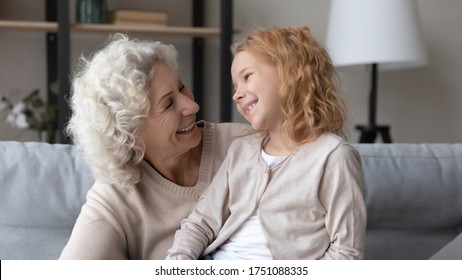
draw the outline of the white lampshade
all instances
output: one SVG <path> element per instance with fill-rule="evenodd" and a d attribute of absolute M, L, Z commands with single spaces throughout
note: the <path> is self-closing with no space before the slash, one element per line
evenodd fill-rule
<path fill-rule="evenodd" d="M 427 63 L 427 54 L 422 40 L 415 0 L 332 0 L 331 4 L 326 41 L 326 45 L 335 66 L 343 66 L 378 63 L 381 70 L 398 69 L 421 66 Z"/>

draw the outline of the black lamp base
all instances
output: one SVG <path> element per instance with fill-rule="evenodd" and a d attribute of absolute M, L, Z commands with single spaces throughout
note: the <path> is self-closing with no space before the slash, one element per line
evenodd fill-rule
<path fill-rule="evenodd" d="M 392 143 L 391 137 L 389 131 L 389 126 L 385 126 L 367 125 L 366 126 L 362 125 L 358 125 L 357 124 L 356 129 L 360 130 L 361 133 L 359 141 L 361 143 L 374 143 L 379 133 L 382 137 L 383 143 Z"/>

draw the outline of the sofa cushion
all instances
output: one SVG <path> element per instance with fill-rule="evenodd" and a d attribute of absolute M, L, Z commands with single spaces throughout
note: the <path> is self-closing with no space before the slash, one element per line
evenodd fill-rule
<path fill-rule="evenodd" d="M 88 190 L 92 185 L 94 181 L 90 171 L 78 150 L 73 145 L 67 145 L 40 143 L 25 143 L 9 141 L 0 142 L 0 245 L 0 259 L 54 259 L 58 258 L 69 237 Z"/>
<path fill-rule="evenodd" d="M 460 230 L 462 222 L 462 144 L 355 144 L 359 151 L 362 159 L 363 174 L 365 189 L 365 199 L 368 215 L 366 238 L 365 259 L 427 259 L 455 237 Z"/>
<path fill-rule="evenodd" d="M 361 154 L 365 189 L 365 198 L 368 214 L 368 228 L 407 229 L 425 229 L 455 227 L 462 224 L 462 144 L 355 144 Z"/>
<path fill-rule="evenodd" d="M 428 259 L 436 252 L 454 238 L 454 232 L 452 228 L 434 229 L 380 229 L 368 228 L 366 232 L 366 237 L 365 260 L 419 260 Z"/>
<path fill-rule="evenodd" d="M 459 234 L 456 238 L 446 245 L 440 250 L 429 259 L 438 260 L 462 260 L 462 234 Z"/>

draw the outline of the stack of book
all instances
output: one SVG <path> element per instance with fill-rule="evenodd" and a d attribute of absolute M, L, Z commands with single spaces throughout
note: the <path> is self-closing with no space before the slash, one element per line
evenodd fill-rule
<path fill-rule="evenodd" d="M 109 12 L 109 18 L 110 22 L 114 24 L 125 25 L 152 25 L 163 26 L 167 25 L 168 13 L 161 11 L 133 10 L 135 9 L 117 9 Z"/>

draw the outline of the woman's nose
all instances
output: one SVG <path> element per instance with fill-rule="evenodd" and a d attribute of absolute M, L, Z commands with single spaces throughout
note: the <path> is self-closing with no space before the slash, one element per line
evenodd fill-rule
<path fill-rule="evenodd" d="M 195 114 L 198 112 L 200 108 L 198 104 L 194 101 L 194 99 L 188 96 L 184 95 L 182 95 L 181 98 L 181 105 L 180 107 L 183 115 L 187 116 L 188 115 Z"/>

